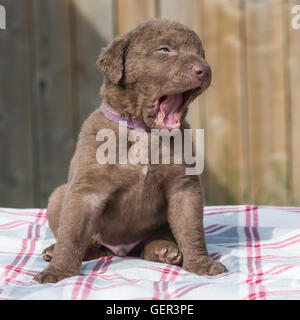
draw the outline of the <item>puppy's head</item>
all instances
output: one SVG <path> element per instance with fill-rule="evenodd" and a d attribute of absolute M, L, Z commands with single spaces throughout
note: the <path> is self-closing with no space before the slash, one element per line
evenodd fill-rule
<path fill-rule="evenodd" d="M 175 129 L 180 127 L 181 121 L 186 116 L 187 108 L 191 101 L 209 87 L 211 80 L 211 70 L 209 65 L 206 61 L 204 51 L 200 39 L 193 30 L 179 23 L 162 19 L 151 19 L 141 24 L 123 36 L 113 40 L 109 46 L 102 51 L 97 62 L 97 66 L 104 75 L 105 79 L 101 94 L 106 100 L 124 116 L 143 122 L 150 128 L 158 128 Z M 119 98 L 115 99 L 117 94 Z"/>

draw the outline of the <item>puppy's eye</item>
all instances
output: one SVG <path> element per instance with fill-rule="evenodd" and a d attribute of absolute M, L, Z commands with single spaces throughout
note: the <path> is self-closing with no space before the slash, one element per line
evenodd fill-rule
<path fill-rule="evenodd" d="M 157 51 L 164 52 L 171 52 L 171 51 L 168 47 L 164 46 L 165 47 L 161 47 L 157 49 Z"/>

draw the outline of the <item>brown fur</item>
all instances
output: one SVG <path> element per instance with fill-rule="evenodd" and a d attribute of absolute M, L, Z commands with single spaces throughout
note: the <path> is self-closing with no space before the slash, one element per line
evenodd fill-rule
<path fill-rule="evenodd" d="M 93 259 L 112 253 L 103 247 L 102 242 L 117 245 L 123 243 L 130 243 L 143 239 L 142 245 L 134 249 L 131 254 L 138 255 L 149 260 L 180 264 L 187 270 L 201 275 L 205 274 L 214 275 L 226 271 L 226 267 L 208 257 L 203 230 L 203 192 L 199 177 L 185 175 L 186 165 L 161 165 L 148 165 L 148 174 L 143 174 L 143 165 L 100 165 L 96 160 L 96 150 L 102 142 L 96 141 L 96 133 L 103 128 L 109 128 L 118 133 L 118 125 L 104 117 L 100 109 L 96 109 L 84 122 L 70 167 L 68 180 L 66 184 L 57 188 L 50 197 L 47 214 L 49 225 L 57 240 L 56 244 L 43 251 L 45 260 L 51 260 L 49 266 L 34 278 L 41 283 L 54 282 L 77 274 L 83 260 Z M 206 89 L 210 82 L 210 72 L 200 40 L 194 31 L 179 23 L 158 19 L 153 19 L 140 25 L 123 36 L 116 39 L 101 53 L 96 65 L 105 76 L 100 95 L 127 120 L 138 120 L 150 128 L 156 128 L 155 119 L 157 112 L 154 107 L 156 100 L 163 95 L 186 91 L 202 84 L 200 89 L 194 90 L 188 103 Z M 208 76 L 206 80 L 199 80 L 193 69 L 195 65 L 205 66 Z M 154 50 L 161 44 L 168 44 L 172 49 L 173 54 L 165 54 Z M 181 129 L 188 126 L 183 120 Z"/>

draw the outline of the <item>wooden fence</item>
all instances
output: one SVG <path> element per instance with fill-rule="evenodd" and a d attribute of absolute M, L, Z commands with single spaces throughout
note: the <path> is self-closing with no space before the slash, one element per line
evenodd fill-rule
<path fill-rule="evenodd" d="M 208 59 L 213 71 L 213 83 L 206 93 L 194 102 L 188 116 L 194 128 L 205 128 L 205 170 L 203 175 L 207 204 L 224 204 L 247 203 L 282 205 L 300 205 L 300 150 L 299 146 L 300 134 L 300 30 L 294 30 L 291 26 L 292 15 L 291 8 L 300 2 L 296 0 L 80 0 L 1 0 L 0 4 L 5 6 L 7 30 L 0 30 L 0 206 L 25 207 L 46 205 L 47 199 L 53 188 L 65 182 L 69 163 L 81 124 L 91 111 L 99 105 L 98 91 L 102 80 L 94 65 L 99 52 L 114 36 L 124 33 L 141 21 L 154 16 L 174 19 L 192 27 L 202 38 Z"/>

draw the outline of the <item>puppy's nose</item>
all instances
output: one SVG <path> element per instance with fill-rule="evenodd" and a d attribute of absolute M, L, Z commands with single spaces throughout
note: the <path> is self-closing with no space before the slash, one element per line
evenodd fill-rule
<path fill-rule="evenodd" d="M 206 65 L 198 64 L 193 66 L 193 71 L 200 80 L 205 80 L 209 78 L 210 74 L 210 67 Z"/>

